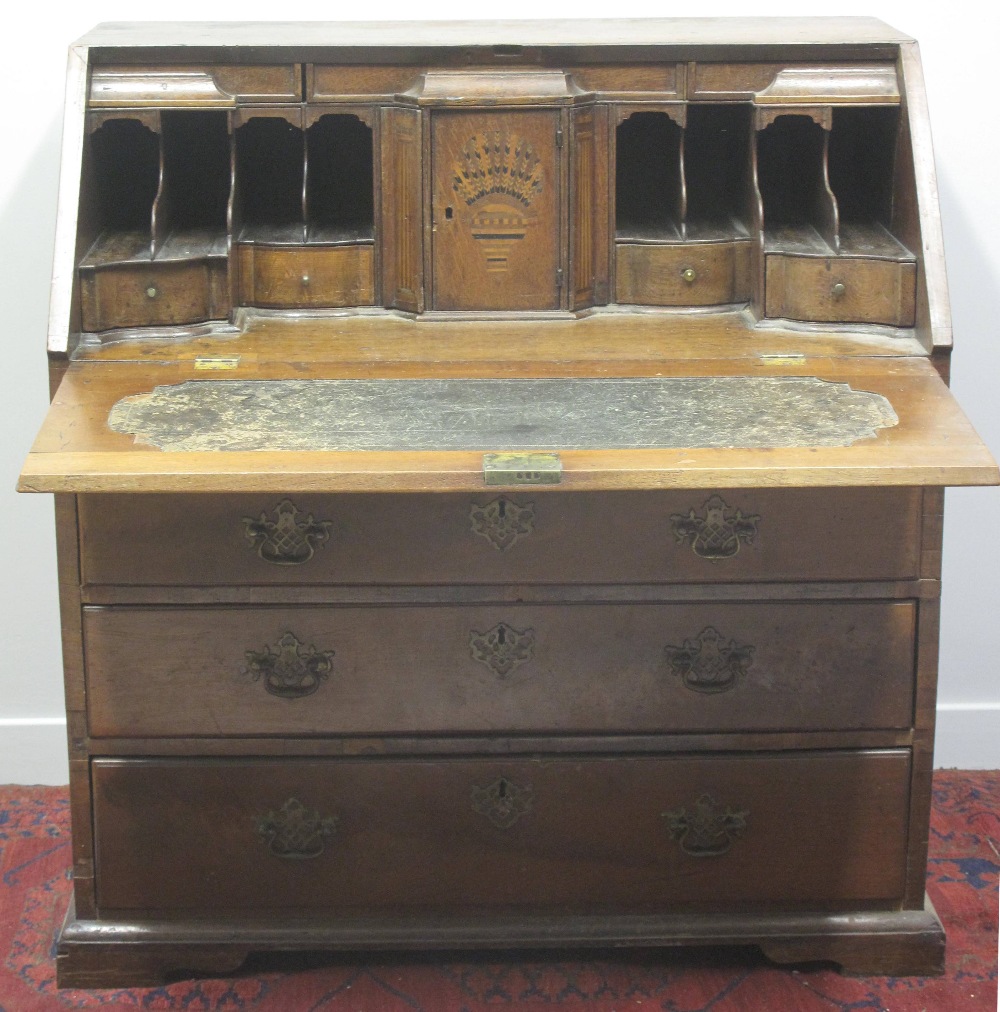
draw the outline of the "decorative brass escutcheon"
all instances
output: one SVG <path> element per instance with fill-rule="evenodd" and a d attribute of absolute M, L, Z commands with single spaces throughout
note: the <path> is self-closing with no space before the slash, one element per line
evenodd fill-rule
<path fill-rule="evenodd" d="M 506 552 L 518 541 L 532 532 L 534 528 L 534 504 L 528 502 L 522 507 L 503 495 L 484 505 L 473 503 L 470 509 L 471 528 L 474 532 L 487 540 L 500 552 Z"/>
<path fill-rule="evenodd" d="M 257 832 L 265 839 L 272 854 L 283 859 L 300 860 L 316 858 L 324 851 L 325 841 L 333 835 L 339 820 L 336 816 L 321 816 L 318 811 L 311 811 L 294 797 L 288 799 L 278 811 L 271 810 L 256 820 Z"/>
<path fill-rule="evenodd" d="M 246 517 L 242 518 L 247 539 L 257 547 L 259 557 L 267 562 L 278 565 L 300 565 L 312 558 L 315 548 L 325 544 L 330 538 L 331 521 L 316 521 L 312 514 L 300 515 L 300 511 L 290 499 L 284 499 L 272 510 L 274 519 L 270 519 L 263 511 L 258 518 Z"/>
<path fill-rule="evenodd" d="M 255 680 L 261 679 L 268 693 L 284 698 L 300 698 L 314 693 L 332 671 L 334 650 L 320 651 L 313 645 L 303 645 L 292 632 L 286 632 L 279 640 L 275 647 L 267 646 L 261 651 L 246 651 L 248 666 L 245 672 Z"/>
<path fill-rule="evenodd" d="M 533 802 L 533 789 L 531 784 L 520 786 L 502 776 L 491 784 L 482 788 L 474 786 L 472 790 L 472 806 L 475 811 L 485 816 L 496 826 L 501 829 L 508 829 L 530 810 Z"/>
<path fill-rule="evenodd" d="M 738 645 L 735 640 L 727 640 L 712 627 L 706 627 L 695 639 L 685 639 L 681 647 L 668 645 L 663 650 L 674 674 L 680 677 L 687 688 L 704 693 L 719 693 L 733 688 L 739 679 L 745 675 L 753 661 L 754 647 Z"/>
<path fill-rule="evenodd" d="M 760 515 L 744 515 L 740 509 L 732 510 L 719 495 L 714 495 L 702 505 L 703 515 L 698 515 L 693 508 L 686 514 L 674 514 L 669 518 L 676 540 L 680 543 L 689 542 L 695 555 L 712 560 L 726 559 L 736 555 L 743 543 L 752 543 L 757 533 L 757 525 L 760 519 Z"/>
<path fill-rule="evenodd" d="M 534 629 L 519 631 L 502 622 L 482 634 L 474 630 L 470 633 L 469 645 L 472 658 L 490 668 L 494 673 L 503 678 L 532 657 L 535 636 Z"/>
<path fill-rule="evenodd" d="M 666 819 L 673 839 L 678 842 L 682 852 L 694 857 L 714 857 L 723 855 L 729 851 L 734 840 L 742 836 L 746 828 L 749 814 L 747 810 L 735 812 L 727 806 L 724 811 L 711 795 L 706 793 L 699 796 L 690 814 L 685 807 L 662 813 L 662 817 Z"/>

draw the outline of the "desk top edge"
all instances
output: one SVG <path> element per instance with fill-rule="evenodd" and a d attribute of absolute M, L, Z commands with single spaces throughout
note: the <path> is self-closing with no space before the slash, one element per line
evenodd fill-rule
<path fill-rule="evenodd" d="M 601 48 L 675 46 L 825 45 L 894 44 L 913 42 L 911 37 L 872 17 L 753 17 L 749 18 L 686 18 L 602 19 L 325 22 L 109 22 L 97 25 L 73 45 L 80 48 L 172 46 L 267 47 L 425 47 L 438 48 L 519 45 L 554 47 L 593 46 Z"/>

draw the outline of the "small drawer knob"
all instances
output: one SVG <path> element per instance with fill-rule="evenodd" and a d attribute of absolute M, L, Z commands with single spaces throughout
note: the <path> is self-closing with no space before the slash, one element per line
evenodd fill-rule
<path fill-rule="evenodd" d="M 841 299 L 846 293 L 846 285 L 842 282 L 837 282 L 832 285 L 831 292 L 833 299 Z"/>
<path fill-rule="evenodd" d="M 159 294 L 159 289 L 155 286 L 151 285 L 147 287 L 145 293 L 148 298 L 152 300 L 157 298 Z"/>
<path fill-rule="evenodd" d="M 689 267 L 681 271 L 681 276 L 686 283 L 693 284 L 697 278 L 697 273 L 693 268 Z"/>
<path fill-rule="evenodd" d="M 302 287 L 309 287 L 310 283 L 310 278 L 308 274 L 304 274 L 301 279 Z"/>

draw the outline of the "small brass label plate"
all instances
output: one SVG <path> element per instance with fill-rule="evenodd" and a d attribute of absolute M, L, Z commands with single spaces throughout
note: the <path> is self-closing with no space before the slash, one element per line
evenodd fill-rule
<path fill-rule="evenodd" d="M 194 364 L 195 371 L 219 371 L 232 370 L 238 367 L 240 360 L 240 356 L 211 357 L 203 356 L 195 357 Z"/>
<path fill-rule="evenodd" d="M 786 365 L 797 365 L 805 362 L 807 357 L 803 354 L 797 353 L 777 354 L 768 353 L 760 355 L 761 360 L 767 364 Z"/>
<path fill-rule="evenodd" d="M 555 485 L 561 482 L 562 466 L 559 454 L 555 453 L 488 453 L 483 455 L 483 472 L 486 485 Z"/>

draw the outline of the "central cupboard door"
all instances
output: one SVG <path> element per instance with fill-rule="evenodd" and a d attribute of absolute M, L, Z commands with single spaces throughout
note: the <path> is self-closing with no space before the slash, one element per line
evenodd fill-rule
<path fill-rule="evenodd" d="M 544 310 L 560 308 L 560 148 L 557 141 L 561 119 L 559 111 L 478 112 L 434 111 L 432 122 L 433 219 L 433 305 L 438 310 Z"/>

